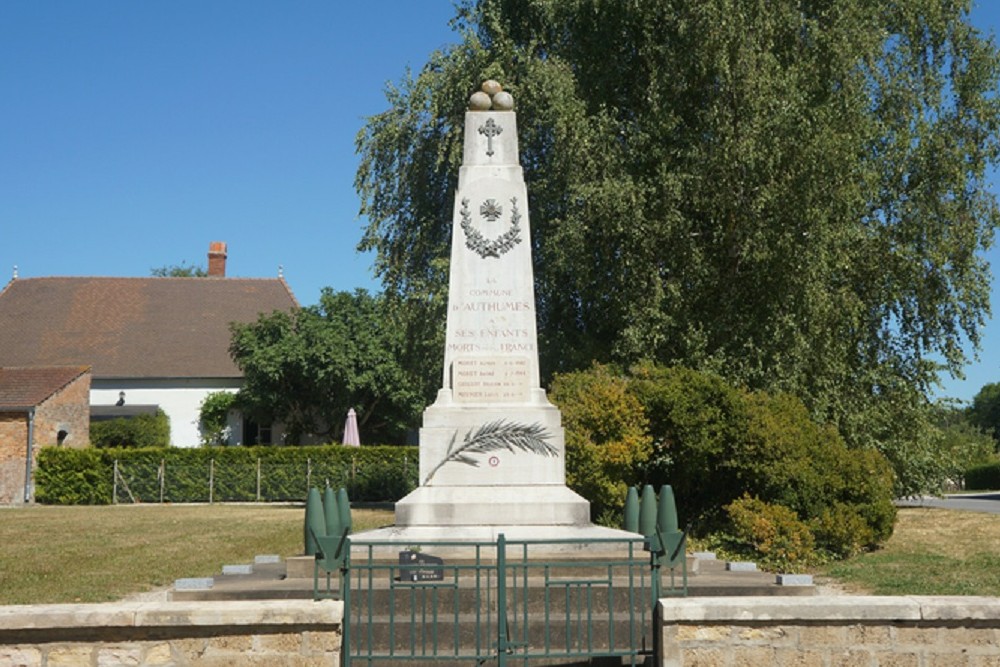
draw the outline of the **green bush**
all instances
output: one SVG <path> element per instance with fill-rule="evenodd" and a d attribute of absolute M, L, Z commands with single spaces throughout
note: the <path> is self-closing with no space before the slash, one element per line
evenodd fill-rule
<path fill-rule="evenodd" d="M 157 410 L 156 415 L 138 415 L 133 417 L 112 419 L 105 421 L 91 422 L 90 427 L 90 439 L 93 446 L 99 448 L 115 448 L 132 447 L 139 448 L 168 446 L 170 442 L 170 434 L 169 419 L 162 410 Z"/>
<path fill-rule="evenodd" d="M 112 481 L 113 465 L 106 460 L 105 451 L 91 448 L 79 449 L 56 447 L 44 447 L 39 450 L 35 478 L 35 497 L 37 502 L 47 504 L 73 505 L 109 504 L 112 494 Z"/>
<path fill-rule="evenodd" d="M 995 490 L 1000 489 L 1000 462 L 993 462 L 974 466 L 965 471 L 965 486 L 966 490 Z"/>
<path fill-rule="evenodd" d="M 759 499 L 745 495 L 725 507 L 731 526 L 730 535 L 737 553 L 747 553 L 758 560 L 765 569 L 787 572 L 814 564 L 817 558 L 813 533 L 795 512 L 781 505 L 767 503 Z"/>
<path fill-rule="evenodd" d="M 200 431 L 203 445 L 229 445 L 228 422 L 229 413 L 237 402 L 237 394 L 223 391 L 217 391 L 207 394 L 200 406 Z"/>
<path fill-rule="evenodd" d="M 763 562 L 809 561 L 823 558 L 824 553 L 841 556 L 878 545 L 890 536 L 895 518 L 892 467 L 878 451 L 849 448 L 833 426 L 815 424 L 802 401 L 792 395 L 745 391 L 728 385 L 716 375 L 680 368 L 646 365 L 635 366 L 627 376 L 603 366 L 559 377 L 553 387 L 553 399 L 563 410 L 567 447 L 567 478 L 580 493 L 605 511 L 619 508 L 609 497 L 624 498 L 624 485 L 649 483 L 656 487 L 669 483 L 674 489 L 680 522 L 697 537 L 738 535 L 742 545 L 760 543 L 746 522 L 745 497 L 764 504 L 766 515 L 780 526 L 793 525 L 779 518 L 788 514 L 796 519 L 789 535 L 809 531 L 809 539 L 796 537 L 779 555 L 769 546 L 758 555 Z M 642 455 L 612 456 L 624 442 L 634 443 L 628 451 Z"/>
<path fill-rule="evenodd" d="M 566 440 L 566 471 L 567 485 L 591 501 L 591 516 L 599 522 L 619 524 L 627 488 L 641 482 L 641 472 L 646 466 L 652 452 L 652 443 L 648 433 L 648 423 L 639 400 L 629 392 L 628 381 L 610 367 L 596 365 L 589 370 L 556 376 L 551 389 L 551 400 L 561 408 Z"/>
<path fill-rule="evenodd" d="M 129 502 L 129 493 L 138 502 L 158 502 L 162 496 L 164 502 L 203 502 L 212 501 L 257 501 L 259 468 L 261 501 L 295 501 L 304 499 L 310 486 L 344 487 L 353 501 L 396 501 L 415 487 L 418 469 L 417 451 L 411 448 L 380 446 L 355 448 L 338 446 L 284 447 L 260 447 L 195 448 L 93 449 L 43 448 L 40 453 L 37 476 L 36 497 L 39 502 L 55 504 L 110 504 L 113 497 L 113 469 L 117 460 L 120 477 L 118 488 L 119 502 Z"/>

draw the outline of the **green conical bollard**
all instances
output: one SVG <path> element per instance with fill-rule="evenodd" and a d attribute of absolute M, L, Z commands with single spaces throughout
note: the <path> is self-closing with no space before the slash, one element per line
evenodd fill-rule
<path fill-rule="evenodd" d="M 639 532 L 648 539 L 650 548 L 655 551 L 660 551 L 659 546 L 655 538 L 656 524 L 657 503 L 655 493 L 651 485 L 646 485 L 643 489 L 640 502 L 639 519 Z"/>
<path fill-rule="evenodd" d="M 640 505 L 638 491 L 635 487 L 629 487 L 625 501 L 623 522 L 622 526 L 624 530 L 635 533 L 639 533 L 639 523 Z"/>
<path fill-rule="evenodd" d="M 345 529 L 350 535 L 352 526 L 350 503 L 346 489 L 342 487 L 338 490 L 337 501 L 340 519 L 340 528 L 341 534 Z"/>
<path fill-rule="evenodd" d="M 313 532 L 317 535 L 324 535 L 326 530 L 322 500 L 318 489 L 314 487 L 309 490 L 306 503 L 304 529 L 305 555 L 312 556 L 318 552 L 318 545 L 313 537 Z"/>
<path fill-rule="evenodd" d="M 340 515 L 336 495 L 332 488 L 328 485 L 325 489 L 323 495 L 323 504 L 325 519 L 325 535 L 330 536 L 339 536 L 341 533 L 341 526 Z"/>
<path fill-rule="evenodd" d="M 663 535 L 678 532 L 678 522 L 674 494 L 670 485 L 663 485 L 660 490 L 657 518 L 657 524 L 660 530 Z"/>

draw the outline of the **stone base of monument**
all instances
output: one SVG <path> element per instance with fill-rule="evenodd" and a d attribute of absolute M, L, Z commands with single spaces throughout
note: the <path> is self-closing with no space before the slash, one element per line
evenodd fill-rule
<path fill-rule="evenodd" d="M 581 527 L 590 525 L 590 509 L 587 501 L 564 485 L 542 485 L 506 486 L 421 486 L 395 504 L 395 524 L 400 527 L 443 527 L 462 526 L 466 527 L 513 526 L 558 526 Z"/>
<path fill-rule="evenodd" d="M 395 526 L 355 534 L 351 537 L 353 545 L 381 544 L 380 551 L 446 542 L 477 543 L 495 543 L 502 533 L 508 542 L 539 541 L 545 544 L 531 544 L 529 552 L 533 558 L 547 558 L 555 555 L 579 558 L 620 555 L 642 536 L 625 531 L 590 524 L 589 502 L 564 485 L 528 485 L 524 486 L 426 486 L 420 487 L 395 504 Z"/>

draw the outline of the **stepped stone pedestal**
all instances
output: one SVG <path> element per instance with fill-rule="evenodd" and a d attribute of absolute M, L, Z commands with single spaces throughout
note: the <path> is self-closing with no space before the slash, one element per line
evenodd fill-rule
<path fill-rule="evenodd" d="M 395 527 L 354 535 L 353 542 L 389 540 L 401 543 L 418 543 L 424 540 L 494 540 L 500 532 L 510 539 L 586 539 L 635 537 L 632 533 L 593 526 L 589 519 L 589 503 L 565 486 L 565 445 L 559 410 L 549 402 L 539 380 L 536 319 L 527 192 L 518 156 L 517 126 L 510 96 L 493 83 L 475 96 L 465 117 L 463 164 L 460 169 L 454 209 L 446 335 L 442 383 L 435 402 L 424 411 L 419 447 L 419 487 L 395 505 Z M 484 108 L 483 94 L 492 95 L 492 108 Z"/>

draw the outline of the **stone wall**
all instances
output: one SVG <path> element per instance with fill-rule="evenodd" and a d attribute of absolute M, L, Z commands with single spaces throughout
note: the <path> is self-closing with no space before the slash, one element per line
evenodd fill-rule
<path fill-rule="evenodd" d="M 37 464 L 38 453 L 42 447 L 59 445 L 80 448 L 89 446 L 90 411 L 89 402 L 91 375 L 89 369 L 51 395 L 35 407 L 32 431 L 32 441 L 33 471 Z M 24 500 L 24 491 L 29 415 L 27 411 L 0 412 L 0 504 L 21 504 Z M 60 441 L 60 432 L 66 436 Z"/>
<path fill-rule="evenodd" d="M 660 601 L 661 667 L 837 667 L 841 666 L 946 667 L 956 666 L 981 667 L 1000 665 L 1000 599 L 979 597 L 933 597 L 818 596 L 812 597 L 749 597 L 666 599 Z"/>
<path fill-rule="evenodd" d="M 339 667 L 340 657 L 343 605 L 340 601 L 277 600 L 271 601 L 201 602 L 140 602 L 99 604 L 0 606 L 0 665 L 35 667 L 97 667 L 125 665 L 140 667 L 219 667 L 231 665 L 279 665 L 291 667 Z"/>
<path fill-rule="evenodd" d="M 0 504 L 18 503 L 23 501 L 24 493 L 25 459 L 26 451 L 28 415 L 23 412 L 0 412 Z"/>
<path fill-rule="evenodd" d="M 80 448 L 89 446 L 90 404 L 91 375 L 89 371 L 81 375 L 41 403 L 36 409 L 34 429 L 35 453 L 43 446 L 57 445 L 60 430 L 67 434 L 61 446 Z"/>

